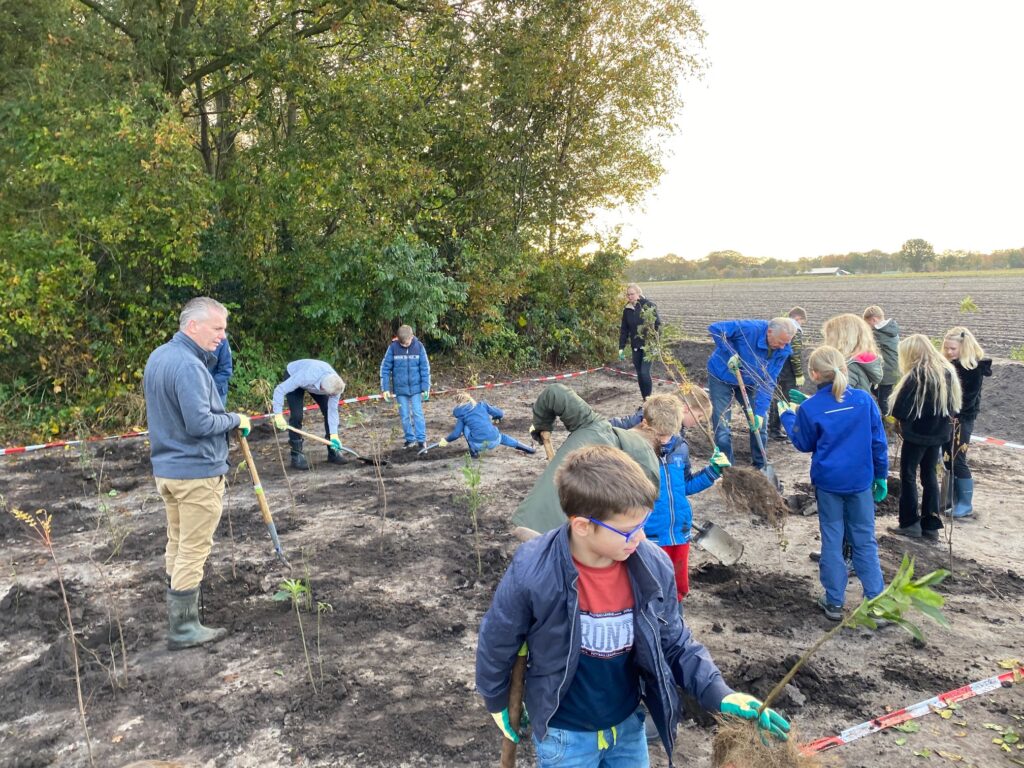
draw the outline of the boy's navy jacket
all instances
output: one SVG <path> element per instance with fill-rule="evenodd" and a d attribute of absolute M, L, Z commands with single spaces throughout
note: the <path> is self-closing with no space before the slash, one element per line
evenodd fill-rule
<path fill-rule="evenodd" d="M 397 395 L 404 396 L 418 395 L 431 390 L 430 365 L 426 351 L 419 339 L 414 336 L 408 348 L 403 347 L 395 338 L 388 347 L 380 367 L 381 391 L 386 392 L 390 391 Z"/>
<path fill-rule="evenodd" d="M 544 740 L 550 721 L 573 680 L 579 660 L 581 623 L 577 583 L 579 575 L 571 557 L 567 524 L 520 545 L 499 585 L 492 603 L 482 621 L 479 634 L 476 667 L 476 685 L 490 713 L 507 709 L 511 669 L 523 641 L 529 649 L 524 699 L 537 739 Z M 695 640 L 681 616 L 676 597 L 673 566 L 660 547 L 645 540 L 625 562 L 632 582 L 634 599 L 634 655 L 640 675 L 641 696 L 670 757 L 681 709 L 676 685 L 681 686 L 707 710 L 718 713 L 723 698 L 732 692 L 704 646 Z"/>
<path fill-rule="evenodd" d="M 214 358 L 208 365 L 211 374 L 217 391 L 222 400 L 226 400 L 228 393 L 229 381 L 233 373 L 233 361 L 228 339 L 226 335 L 213 354 Z"/>
<path fill-rule="evenodd" d="M 452 431 L 445 439 L 449 442 L 456 440 L 464 434 L 472 452 L 477 452 L 484 448 L 494 447 L 494 442 L 500 439 L 500 432 L 491 420 L 504 418 L 502 410 L 481 400 L 474 405 L 467 403 L 460 404 L 453 409 L 453 414 L 456 418 L 456 423 Z"/>
<path fill-rule="evenodd" d="M 711 324 L 708 329 L 715 345 L 715 350 L 708 360 L 707 369 L 714 377 L 730 385 L 738 386 L 737 378 L 728 368 L 728 361 L 735 353 L 740 355 L 745 384 L 755 389 L 752 407 L 755 413 L 763 417 L 767 414 L 773 390 L 782 369 L 792 352 L 790 344 L 774 351 L 768 346 L 766 334 L 770 322 L 759 320 L 727 320 Z"/>
<path fill-rule="evenodd" d="M 692 525 L 692 508 L 686 497 L 701 492 L 712 485 L 719 475 L 709 466 L 695 476 L 691 472 L 688 444 L 682 434 L 677 434 L 663 447 L 659 456 L 660 474 L 659 493 L 651 515 L 644 528 L 647 537 L 661 546 L 671 546 L 689 543 Z M 630 429 L 639 425 L 643 418 L 642 407 L 632 415 L 610 419 L 611 426 Z"/>
<path fill-rule="evenodd" d="M 886 478 L 888 471 L 887 441 L 878 408 L 873 398 L 866 392 L 848 387 L 841 402 L 835 401 L 830 382 L 821 384 L 815 394 L 801 404 L 795 414 L 789 411 L 781 414 L 781 421 L 794 446 L 800 451 L 813 453 L 810 472 L 812 483 L 823 490 L 838 494 L 850 494 L 863 492 L 871 487 L 873 480 Z"/>
<path fill-rule="evenodd" d="M 659 493 L 651 515 L 644 528 L 646 536 L 661 546 L 672 546 L 689 543 L 692 525 L 692 508 L 686 497 L 700 492 L 713 485 L 718 476 L 715 470 L 709 466 L 694 476 L 691 471 L 688 443 L 678 433 L 663 448 L 659 457 L 660 469 Z"/>

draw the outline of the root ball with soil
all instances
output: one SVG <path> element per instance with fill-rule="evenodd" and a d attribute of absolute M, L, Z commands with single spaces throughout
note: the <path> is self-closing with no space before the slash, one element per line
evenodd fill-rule
<path fill-rule="evenodd" d="M 751 512 L 764 519 L 775 528 L 782 528 L 789 510 L 785 500 L 779 493 L 768 478 L 761 472 L 751 467 L 725 467 L 720 486 L 724 499 L 731 510 L 739 512 Z"/>

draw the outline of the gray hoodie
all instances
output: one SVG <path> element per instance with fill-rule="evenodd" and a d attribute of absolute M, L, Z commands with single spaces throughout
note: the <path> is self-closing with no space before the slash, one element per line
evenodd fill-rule
<path fill-rule="evenodd" d="M 900 342 L 899 327 L 895 320 L 890 318 L 883 321 L 873 329 L 874 338 L 882 357 L 884 365 L 881 385 L 894 385 L 899 381 L 898 348 Z"/>
<path fill-rule="evenodd" d="M 214 355 L 203 350 L 185 334 L 178 331 L 169 342 L 152 351 L 144 371 L 143 383 L 154 476 L 168 479 L 201 479 L 224 475 L 228 469 L 227 459 L 228 445 L 224 434 L 240 425 L 238 414 L 227 414 L 207 365 Z"/>

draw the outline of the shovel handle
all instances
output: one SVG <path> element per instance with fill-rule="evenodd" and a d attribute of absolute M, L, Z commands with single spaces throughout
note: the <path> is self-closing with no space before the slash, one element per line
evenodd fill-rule
<path fill-rule="evenodd" d="M 246 438 L 242 436 L 239 430 L 237 434 L 240 445 L 252 483 L 254 492 L 257 497 L 258 502 L 264 523 L 269 525 L 273 523 L 272 517 L 254 461 Z"/>
<path fill-rule="evenodd" d="M 546 457 L 548 461 L 553 460 L 555 453 L 551 441 L 550 432 L 546 431 L 541 431 L 540 434 Z"/>
<path fill-rule="evenodd" d="M 513 731 L 518 733 L 521 717 L 526 665 L 526 655 L 518 655 L 513 666 L 510 683 L 508 708 L 509 716 L 509 722 Z M 503 738 L 500 764 L 500 768 L 514 768 L 516 764 L 516 756 L 517 744 L 506 737 Z"/>
<path fill-rule="evenodd" d="M 288 424 L 287 429 L 306 438 L 323 444 L 328 446 L 332 445 L 330 441 L 324 438 L 307 432 L 289 425 Z"/>

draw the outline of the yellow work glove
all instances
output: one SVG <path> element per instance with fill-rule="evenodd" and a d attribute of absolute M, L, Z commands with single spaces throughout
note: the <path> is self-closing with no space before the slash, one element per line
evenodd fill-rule
<path fill-rule="evenodd" d="M 764 421 L 763 417 L 755 414 L 751 411 L 747 411 L 748 422 L 751 432 L 758 432 L 763 425 Z"/>
<path fill-rule="evenodd" d="M 438 442 L 438 447 L 445 447 L 449 444 L 448 442 L 445 438 L 441 438 Z"/>
<path fill-rule="evenodd" d="M 238 414 L 239 418 L 239 429 L 242 437 L 247 437 L 251 430 L 251 422 L 249 417 L 244 414 Z"/>
<path fill-rule="evenodd" d="M 519 735 L 512 729 L 509 717 L 509 712 L 507 707 L 501 711 L 496 713 L 491 713 L 492 718 L 501 730 L 506 738 L 515 743 L 519 743 Z"/>
<path fill-rule="evenodd" d="M 720 477 L 722 473 L 722 468 L 732 466 L 730 461 L 726 455 L 716 446 L 716 447 L 709 461 L 713 472 Z"/>
<path fill-rule="evenodd" d="M 382 396 L 385 402 L 390 402 L 390 401 L 392 397 L 392 393 L 390 391 L 384 390 L 386 391 L 382 391 Z"/>
<path fill-rule="evenodd" d="M 805 381 L 805 377 L 803 375 L 799 375 L 795 377 L 795 382 L 797 386 L 798 387 L 802 387 L 804 385 Z"/>
<path fill-rule="evenodd" d="M 775 737 L 784 741 L 788 739 L 789 723 L 780 715 L 772 709 L 766 707 L 758 718 L 758 710 L 763 702 L 748 694 L 736 692 L 728 695 L 721 702 L 720 709 L 722 713 L 750 720 L 757 720 L 759 728 L 767 730 Z"/>
<path fill-rule="evenodd" d="M 331 448 L 340 451 L 342 447 L 339 436 L 336 434 L 332 434 L 330 437 Z"/>
<path fill-rule="evenodd" d="M 739 354 L 734 354 L 728 359 L 727 364 L 727 368 L 734 374 L 738 372 L 741 368 L 741 359 Z"/>
<path fill-rule="evenodd" d="M 779 400 L 777 403 L 777 410 L 780 417 L 787 412 L 795 413 L 798 407 L 796 404 L 790 403 L 784 400 Z"/>
<path fill-rule="evenodd" d="M 275 414 L 273 420 L 274 425 L 279 431 L 283 431 L 287 430 L 287 423 L 285 419 L 282 414 Z"/>

